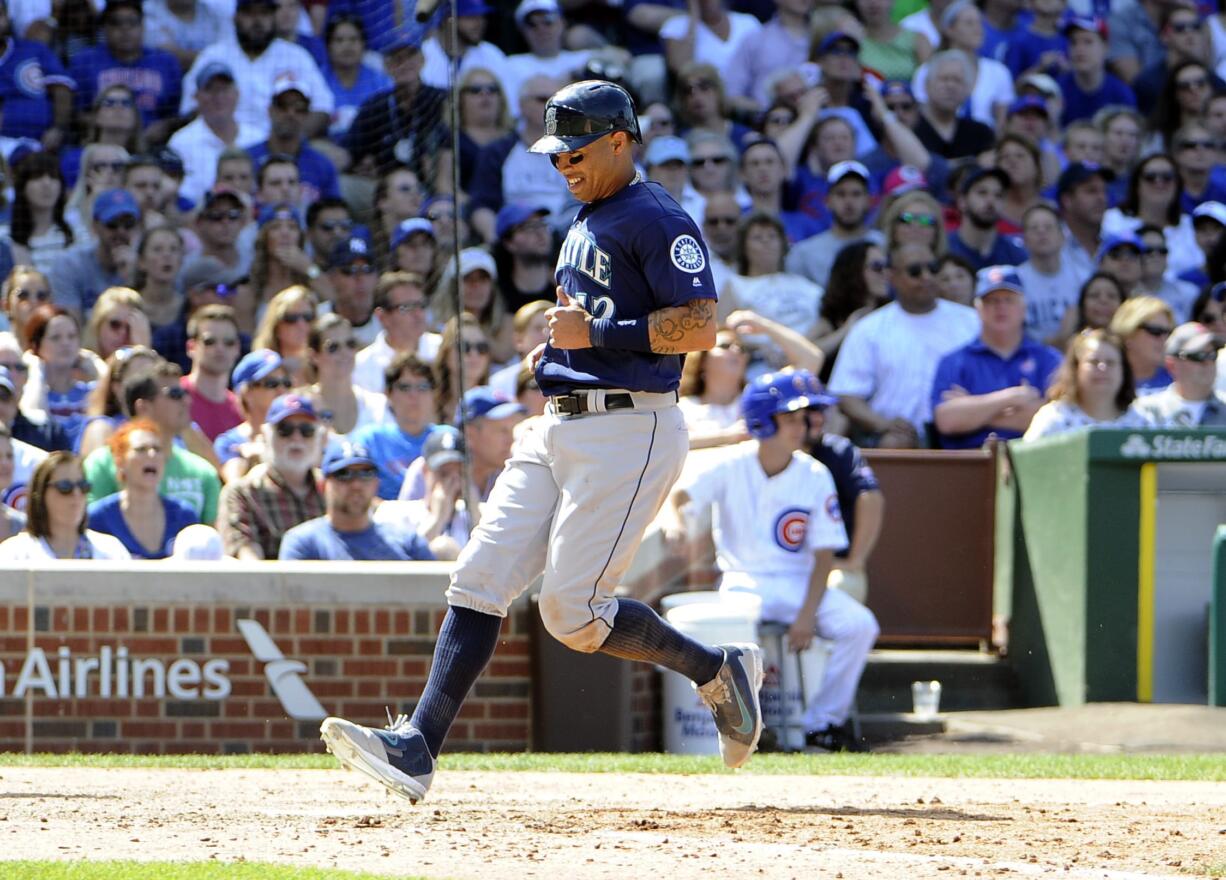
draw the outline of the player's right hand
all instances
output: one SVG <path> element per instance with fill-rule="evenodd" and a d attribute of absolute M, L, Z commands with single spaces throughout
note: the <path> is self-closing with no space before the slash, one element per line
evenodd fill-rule
<path fill-rule="evenodd" d="M 547 343 L 540 343 L 531 351 L 527 357 L 530 367 L 534 372 L 545 350 Z"/>

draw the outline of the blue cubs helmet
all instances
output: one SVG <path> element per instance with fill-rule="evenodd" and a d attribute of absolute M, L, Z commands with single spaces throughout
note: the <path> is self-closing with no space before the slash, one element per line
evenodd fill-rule
<path fill-rule="evenodd" d="M 548 154 L 575 151 L 614 131 L 626 131 L 635 142 L 643 142 L 632 98 L 624 88 L 605 80 L 586 80 L 567 85 L 552 96 L 546 104 L 543 136 L 531 145 L 530 152 Z"/>
<path fill-rule="evenodd" d="M 789 412 L 816 407 L 824 407 L 836 403 L 837 399 L 826 393 L 818 379 L 808 370 L 791 370 L 764 374 L 752 381 L 744 390 L 740 399 L 740 410 L 750 436 L 763 440 L 774 435 L 778 429 L 772 416 L 778 413 Z"/>

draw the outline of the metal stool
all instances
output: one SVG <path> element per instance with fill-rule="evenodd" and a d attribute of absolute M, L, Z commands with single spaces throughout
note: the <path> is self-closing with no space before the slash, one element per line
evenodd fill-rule
<path fill-rule="evenodd" d="M 803 667 L 799 653 L 787 651 L 785 641 L 790 624 L 777 622 L 763 621 L 758 626 L 759 641 L 766 655 L 765 660 L 779 662 L 773 683 L 765 679 L 760 697 L 764 722 L 764 751 L 797 751 L 801 749 L 789 745 L 789 733 L 797 732 L 802 745 L 805 733 L 802 711 L 807 708 L 808 696 Z M 794 663 L 800 695 L 802 716 L 793 718 L 792 705 L 783 686 L 784 664 L 790 658 Z M 773 701 L 778 707 L 777 712 L 771 712 L 772 723 L 767 723 L 767 704 Z"/>

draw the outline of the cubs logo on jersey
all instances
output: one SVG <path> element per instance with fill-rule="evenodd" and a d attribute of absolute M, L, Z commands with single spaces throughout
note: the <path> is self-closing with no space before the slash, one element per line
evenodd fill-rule
<path fill-rule="evenodd" d="M 809 509 L 796 507 L 784 510 L 776 519 L 773 530 L 776 544 L 783 550 L 794 553 L 798 553 L 804 545 L 809 521 Z"/>

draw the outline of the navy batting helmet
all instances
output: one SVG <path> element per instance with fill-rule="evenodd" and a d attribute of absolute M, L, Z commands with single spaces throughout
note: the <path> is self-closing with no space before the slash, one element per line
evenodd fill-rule
<path fill-rule="evenodd" d="M 773 416 L 779 413 L 796 411 L 813 407 L 824 407 L 836 403 L 837 399 L 827 394 L 818 379 L 808 370 L 796 370 L 763 374 L 747 385 L 740 398 L 740 410 L 748 431 L 753 438 L 764 439 L 772 436 L 778 431 Z"/>
<path fill-rule="evenodd" d="M 577 150 L 614 131 L 625 131 L 637 142 L 643 142 L 632 98 L 626 90 L 619 86 L 603 80 L 585 80 L 568 85 L 556 92 L 545 105 L 544 135 L 530 147 L 530 152 L 551 154 Z"/>

